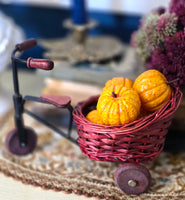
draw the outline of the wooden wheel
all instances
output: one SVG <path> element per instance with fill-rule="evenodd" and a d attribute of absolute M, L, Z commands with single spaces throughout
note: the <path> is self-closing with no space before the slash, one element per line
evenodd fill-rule
<path fill-rule="evenodd" d="M 26 128 L 25 129 L 25 133 L 27 136 L 27 143 L 26 145 L 22 147 L 19 142 L 18 132 L 16 128 L 9 132 L 8 136 L 7 134 L 6 142 L 6 146 L 9 151 L 13 154 L 18 155 L 26 155 L 32 152 L 35 148 L 37 141 L 37 137 L 35 133 L 32 129 Z"/>
<path fill-rule="evenodd" d="M 127 194 L 136 194 L 136 195 L 140 194 L 144 192 L 149 188 L 151 180 L 151 176 L 149 170 L 145 168 L 145 167 L 138 164 L 129 163 L 121 166 L 117 169 L 114 175 L 114 177 L 116 184 L 121 190 Z"/>

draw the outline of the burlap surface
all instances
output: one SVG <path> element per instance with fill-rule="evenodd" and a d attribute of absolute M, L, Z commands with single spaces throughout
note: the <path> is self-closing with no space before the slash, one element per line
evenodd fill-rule
<path fill-rule="evenodd" d="M 148 193 L 137 196 L 129 196 L 122 193 L 115 185 L 113 178 L 114 172 L 121 165 L 117 163 L 91 161 L 81 153 L 78 146 L 74 145 L 65 139 L 50 130 L 33 119 L 25 115 L 24 118 L 26 126 L 32 127 L 36 131 L 38 138 L 38 143 L 34 152 L 29 155 L 20 157 L 10 154 L 5 146 L 5 139 L 8 132 L 14 127 L 13 116 L 13 110 L 12 110 L 0 118 L 0 171 L 4 174 L 14 178 L 16 181 L 54 191 L 61 191 L 67 193 L 71 193 L 88 197 L 95 197 L 99 199 L 129 200 L 166 199 L 185 199 L 185 153 L 182 153 L 175 155 L 163 152 L 158 158 L 145 166 L 149 169 L 152 176 L 152 183 Z M 38 105 L 32 104 L 27 107 L 32 110 L 36 111 Z M 76 129 L 73 132 L 74 137 L 76 137 Z M 51 111 L 47 112 L 51 115 Z"/>

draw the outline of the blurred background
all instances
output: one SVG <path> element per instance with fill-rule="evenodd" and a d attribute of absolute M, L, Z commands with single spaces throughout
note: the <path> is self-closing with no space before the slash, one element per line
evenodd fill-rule
<path fill-rule="evenodd" d="M 26 38 L 47 39 L 51 39 L 55 38 L 64 37 L 71 31 L 63 27 L 63 22 L 67 19 L 71 19 L 71 14 L 72 0 L 0 0 L 0 10 L 3 14 L 11 19 L 15 24 L 21 28 Z M 103 0 L 97 1 L 91 0 L 87 0 L 86 3 L 87 3 L 88 17 L 94 20 L 99 24 L 96 28 L 89 30 L 89 35 L 95 36 L 98 35 L 109 35 L 113 36 L 117 38 L 121 41 L 125 43 L 129 44 L 131 35 L 134 31 L 138 28 L 140 19 L 143 15 L 160 6 L 167 7 L 169 3 L 169 0 L 139 0 Z M 35 48 L 24 52 L 20 57 L 25 58 L 28 56 L 39 57 L 43 57 L 44 50 L 40 45 Z M 5 28 L 1 29 L 1 31 L 7 29 Z"/>
<path fill-rule="evenodd" d="M 51 39 L 64 38 L 69 34 L 71 30 L 64 27 L 63 24 L 65 20 L 71 18 L 73 0 L 0 0 L 0 52 L 1 61 L 0 72 L 3 72 L 3 68 L 10 66 L 10 54 L 15 44 L 28 38 L 45 39 Z M 87 0 L 86 2 L 87 6 L 88 18 L 95 20 L 98 24 L 98 26 L 89 30 L 89 36 L 98 36 L 107 35 L 112 36 L 117 39 L 122 43 L 129 45 L 130 41 L 131 35 L 138 28 L 140 20 L 143 15 L 160 6 L 167 7 L 169 3 L 169 0 L 127 0 Z M 33 57 L 42 58 L 44 54 L 45 50 L 40 44 L 34 48 L 26 51 L 21 56 L 24 60 L 28 57 Z M 6 96 L 1 87 L 1 100 Z"/>
<path fill-rule="evenodd" d="M 139 0 L 141 1 L 133 0 L 102 0 L 100 1 L 88 0 L 88 6 L 90 10 L 106 11 L 111 12 L 117 12 L 135 14 L 145 14 L 150 10 L 159 6 L 167 6 L 169 2 L 169 0 L 149 0 L 151 1 L 145 0 Z M 1 0 L 0 2 L 6 4 L 18 3 L 21 4 L 38 5 L 52 7 L 61 7 L 70 8 L 71 4 L 71 0 Z"/>
<path fill-rule="evenodd" d="M 63 37 L 70 31 L 62 27 L 62 22 L 66 19 L 71 17 L 71 12 L 72 0 L 0 0 L 0 10 L 5 14 L 13 19 L 15 23 L 19 25 L 24 31 L 26 38 L 34 37 L 35 38 L 52 38 Z M 116 36 L 124 42 L 129 42 L 131 33 L 138 28 L 139 22 L 141 16 L 160 6 L 167 7 L 169 3 L 169 0 L 139 0 L 100 0 L 102 1 L 87 0 L 87 5 L 89 18 L 91 18 L 97 21 L 99 25 L 97 29 L 90 30 L 90 34 L 95 35 L 102 34 L 106 33 L 107 34 Z M 40 57 L 42 51 L 38 52 Z"/>

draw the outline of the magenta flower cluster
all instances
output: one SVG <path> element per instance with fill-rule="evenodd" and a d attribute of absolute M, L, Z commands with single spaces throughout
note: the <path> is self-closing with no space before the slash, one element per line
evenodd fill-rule
<path fill-rule="evenodd" d="M 173 79 L 179 78 L 179 81 L 177 82 L 180 86 L 185 85 L 185 35 L 184 31 L 180 31 L 171 36 L 167 36 L 164 41 L 163 47 L 158 47 L 154 49 L 151 55 L 148 59 L 146 63 L 147 68 L 150 69 L 156 69 L 162 72 L 166 77 L 168 81 L 175 80 Z"/>
<path fill-rule="evenodd" d="M 179 26 L 183 27 L 184 25 L 185 27 L 185 0 L 171 0 L 169 7 L 169 11 L 170 13 L 174 13 L 178 16 Z"/>
<path fill-rule="evenodd" d="M 185 86 L 185 0 L 171 0 L 169 7 L 169 12 L 165 11 L 161 8 L 154 11 L 149 14 L 142 19 L 141 24 L 138 30 L 134 33 L 131 41 L 133 46 L 141 56 L 145 64 L 148 69 L 156 69 L 162 72 L 166 77 L 168 81 L 170 81 L 179 78 L 179 81 L 175 83 L 181 86 Z"/>

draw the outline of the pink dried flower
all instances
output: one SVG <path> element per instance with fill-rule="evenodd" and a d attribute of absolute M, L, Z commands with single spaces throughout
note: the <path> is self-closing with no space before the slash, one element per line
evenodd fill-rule
<path fill-rule="evenodd" d="M 178 85 L 185 85 L 185 33 L 182 31 L 180 31 L 175 34 L 176 35 L 170 36 L 165 37 L 163 48 L 157 47 L 152 53 L 146 64 L 149 69 L 156 69 L 160 71 L 166 76 L 168 81 L 178 78 L 180 79 L 178 83 Z"/>
<path fill-rule="evenodd" d="M 181 25 L 185 26 L 185 0 L 173 0 L 170 2 L 169 9 L 170 13 L 175 13 L 178 17 L 180 25 L 181 27 Z"/>
<path fill-rule="evenodd" d="M 176 33 L 177 29 L 177 18 L 175 14 L 173 14 L 165 13 L 160 15 L 152 13 L 151 13 L 147 15 L 141 20 L 141 25 L 138 30 L 139 31 L 134 32 L 131 38 L 131 42 L 132 46 L 136 48 L 137 52 L 141 55 L 142 60 L 145 61 L 150 57 L 152 51 L 156 48 L 163 45 L 164 39 L 167 36 L 171 36 Z"/>
<path fill-rule="evenodd" d="M 177 32 L 177 23 L 178 19 L 176 15 L 177 14 L 173 14 L 165 13 L 166 14 L 162 14 L 158 20 L 157 29 L 157 30 L 159 34 L 160 35 L 164 37 L 167 36 L 171 36 L 175 33 Z"/>
<path fill-rule="evenodd" d="M 167 10 L 163 7 L 158 7 L 157 9 L 153 10 L 153 13 L 156 14 L 160 15 L 165 13 L 166 11 Z"/>
<path fill-rule="evenodd" d="M 166 76 L 168 81 L 175 80 L 173 79 L 179 78 L 179 81 L 175 83 L 181 86 L 185 86 L 185 0 L 171 0 L 168 14 L 163 8 L 159 8 L 153 11 L 147 15 L 142 19 L 141 24 L 137 32 L 135 32 L 133 36 L 132 41 L 136 50 L 140 55 L 146 65 L 147 68 L 152 69 L 156 69 L 162 72 Z"/>

